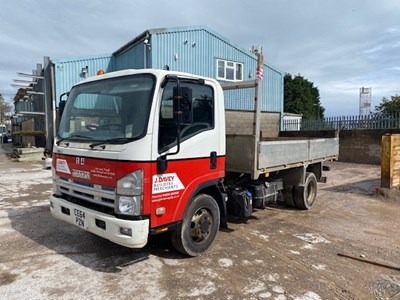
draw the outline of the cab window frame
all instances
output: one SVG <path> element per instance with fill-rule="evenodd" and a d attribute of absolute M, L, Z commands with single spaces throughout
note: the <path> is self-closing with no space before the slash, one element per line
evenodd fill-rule
<path fill-rule="evenodd" d="M 205 131 L 213 130 L 215 127 L 215 91 L 212 85 L 195 82 L 191 80 L 180 79 L 180 87 L 190 87 L 192 90 L 192 99 L 193 121 L 191 124 L 182 124 L 180 128 L 181 134 L 181 143 Z M 173 117 L 173 101 L 172 94 L 173 88 L 177 85 L 176 81 L 170 80 L 165 86 L 161 94 L 161 98 L 159 110 L 158 123 L 158 153 L 160 154 L 165 152 L 177 145 L 177 126 L 174 118 Z M 189 126 L 197 126 L 198 129 L 188 133 Z M 201 109 L 206 109 L 203 111 L 209 115 L 208 120 L 206 115 L 201 115 Z M 168 104 L 164 106 L 163 104 Z"/>

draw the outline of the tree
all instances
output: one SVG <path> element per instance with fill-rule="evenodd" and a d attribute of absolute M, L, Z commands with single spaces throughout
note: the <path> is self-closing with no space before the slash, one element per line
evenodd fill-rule
<path fill-rule="evenodd" d="M 11 111 L 11 105 L 5 101 L 5 100 L 0 93 L 0 124 L 4 123 L 6 119 L 6 115 L 10 113 Z"/>
<path fill-rule="evenodd" d="M 377 106 L 375 106 L 375 109 L 378 114 L 391 114 L 400 112 L 400 96 L 396 94 L 395 96 L 391 96 L 391 98 L 390 100 L 385 97 L 382 98 L 382 102 Z"/>
<path fill-rule="evenodd" d="M 286 74 L 284 78 L 284 111 L 289 113 L 302 114 L 304 119 L 313 120 L 319 119 L 319 118 L 323 119 L 325 110 L 321 105 L 319 91 L 317 87 L 314 87 L 314 84 L 300 75 L 294 77 L 290 74 Z"/>

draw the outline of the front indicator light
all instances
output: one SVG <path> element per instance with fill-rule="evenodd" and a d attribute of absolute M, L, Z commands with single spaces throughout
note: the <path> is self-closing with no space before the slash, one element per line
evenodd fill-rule
<path fill-rule="evenodd" d="M 165 207 L 160 207 L 156 208 L 156 215 L 161 215 L 165 214 L 166 210 L 165 211 Z"/>

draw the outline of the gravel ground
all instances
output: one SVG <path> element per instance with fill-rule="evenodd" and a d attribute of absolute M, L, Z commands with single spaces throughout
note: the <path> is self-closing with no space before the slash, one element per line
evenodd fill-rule
<path fill-rule="evenodd" d="M 310 211 L 300 211 L 283 207 L 273 207 L 255 211 L 252 217 L 244 223 L 231 219 L 229 231 L 220 231 L 215 243 L 207 254 L 194 258 L 183 257 L 174 250 L 166 234 L 153 237 L 145 248 L 134 250 L 118 246 L 73 226 L 54 219 L 50 214 L 48 198 L 52 191 L 51 171 L 43 169 L 43 163 L 25 163 L 9 161 L 0 148 L 0 294 L 2 299 L 278 299 L 316 300 L 321 299 L 399 299 L 400 292 L 400 192 L 380 190 L 380 166 L 350 164 L 337 162 L 331 164 L 332 170 L 327 173 L 328 183 L 319 185 L 318 204 Z"/>

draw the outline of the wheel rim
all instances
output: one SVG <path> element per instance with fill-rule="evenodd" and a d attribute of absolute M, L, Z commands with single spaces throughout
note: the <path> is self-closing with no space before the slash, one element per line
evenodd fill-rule
<path fill-rule="evenodd" d="M 211 214 L 210 211 L 205 208 L 199 208 L 193 216 L 191 222 L 191 237 L 193 241 L 197 243 L 201 243 L 202 242 L 208 238 L 211 232 L 213 224 L 213 219 Z"/>

